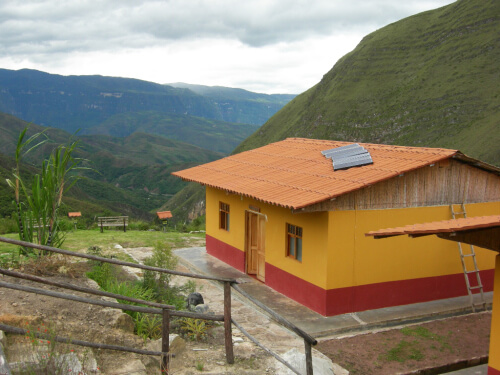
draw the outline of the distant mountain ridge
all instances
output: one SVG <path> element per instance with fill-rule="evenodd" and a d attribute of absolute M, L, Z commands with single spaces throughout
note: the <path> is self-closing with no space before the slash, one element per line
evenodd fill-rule
<path fill-rule="evenodd" d="M 167 115 L 192 116 L 213 120 L 235 123 L 245 123 L 259 126 L 295 96 L 292 95 L 270 95 L 250 93 L 244 90 L 232 90 L 240 95 L 224 104 L 220 102 L 220 95 L 205 94 L 201 95 L 187 88 L 178 88 L 135 79 L 99 76 L 64 76 L 27 69 L 15 70 L 0 69 L 0 111 L 43 126 L 57 127 L 70 132 L 80 129 L 85 130 L 99 125 L 114 115 L 145 112 L 155 112 Z"/>
<path fill-rule="evenodd" d="M 208 86 L 182 83 L 181 82 L 167 84 L 173 87 L 188 89 L 213 101 L 216 105 L 224 120 L 230 122 L 256 124 L 262 125 L 273 115 L 297 95 L 285 94 L 265 94 L 252 92 L 238 88 L 232 88 L 220 86 Z"/>
<path fill-rule="evenodd" d="M 300 137 L 378 143 L 458 149 L 471 156 L 500 166 L 500 45 L 498 37 L 500 30 L 500 0 L 459 0 L 450 5 L 403 19 L 367 35 L 352 52 L 340 59 L 318 84 L 295 98 L 235 150 L 237 152 L 257 147 L 289 137 Z"/>

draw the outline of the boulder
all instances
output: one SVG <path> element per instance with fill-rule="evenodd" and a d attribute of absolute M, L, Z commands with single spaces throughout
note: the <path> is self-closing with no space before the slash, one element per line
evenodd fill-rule
<path fill-rule="evenodd" d="M 207 304 L 199 304 L 194 307 L 194 312 L 202 314 L 207 313 L 209 310 L 209 305 Z"/>
<path fill-rule="evenodd" d="M 189 294 L 187 298 L 187 308 L 190 309 L 191 309 L 196 306 L 202 304 L 204 304 L 204 300 L 201 294 L 197 292 L 196 292 Z"/>
<path fill-rule="evenodd" d="M 185 341 L 179 335 L 175 334 L 169 334 L 169 352 L 173 355 L 178 356 L 185 351 L 186 347 Z M 144 356 L 143 363 L 149 368 L 158 368 L 160 365 L 161 358 L 158 356 Z M 161 344 L 163 340 L 159 339 L 154 341 L 149 341 L 146 345 L 146 350 L 155 351 L 161 352 Z"/>
<path fill-rule="evenodd" d="M 137 359 L 131 359 L 133 360 L 124 361 L 122 366 L 118 368 L 113 369 L 113 373 L 118 374 L 125 374 L 144 375 L 148 375 L 150 372 L 145 368 L 147 367 L 143 364 L 141 360 Z"/>
<path fill-rule="evenodd" d="M 335 364 L 327 357 L 313 348 L 313 371 L 315 375 L 348 375 L 350 372 Z M 302 374 L 306 375 L 305 354 L 294 348 L 284 354 L 282 358 Z M 278 363 L 280 374 L 295 374 L 289 368 L 280 363 Z"/>
<path fill-rule="evenodd" d="M 131 316 L 119 310 L 111 308 L 106 308 L 102 310 L 106 323 L 110 327 L 120 329 L 126 332 L 134 333 L 135 324 Z"/>

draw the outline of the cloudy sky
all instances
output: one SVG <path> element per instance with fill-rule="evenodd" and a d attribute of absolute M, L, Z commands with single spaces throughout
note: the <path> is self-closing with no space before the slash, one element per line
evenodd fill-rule
<path fill-rule="evenodd" d="M 63 75 L 80 75 L 95 74 L 136 78 L 160 83 L 181 82 L 244 88 L 251 91 L 267 93 L 301 93 L 317 83 L 339 58 L 354 48 L 366 34 L 405 17 L 452 3 L 452 0 L 117 0 L 0 0 L 0 68 L 9 69 L 30 68 Z"/>

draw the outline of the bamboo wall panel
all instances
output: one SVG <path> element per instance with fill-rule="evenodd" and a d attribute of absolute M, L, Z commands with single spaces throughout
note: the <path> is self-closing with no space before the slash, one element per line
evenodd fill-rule
<path fill-rule="evenodd" d="M 421 168 L 376 184 L 338 197 L 334 199 L 318 203 L 297 212 L 331 211 L 336 210 L 357 210 L 435 206 L 466 203 L 476 203 L 500 201 L 500 176 L 455 160 L 446 160 L 448 161 L 431 166 Z"/>

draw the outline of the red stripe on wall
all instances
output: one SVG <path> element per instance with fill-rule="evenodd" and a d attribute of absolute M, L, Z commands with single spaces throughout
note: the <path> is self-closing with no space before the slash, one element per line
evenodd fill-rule
<path fill-rule="evenodd" d="M 326 299 L 327 299 L 326 315 L 329 316 L 352 312 L 362 311 L 387 307 L 403 305 L 457 297 L 467 295 L 467 291 L 463 274 L 453 274 L 440 276 L 387 282 L 328 290 Z M 494 268 L 490 270 L 480 271 L 484 291 L 493 291 Z M 338 303 L 342 300 L 350 303 Z M 350 298 L 346 299 L 347 294 Z"/>
<path fill-rule="evenodd" d="M 245 273 L 245 253 L 242 251 L 215 238 L 208 235 L 206 235 L 206 247 L 207 253 L 219 259 L 235 268 L 240 271 Z"/>
<path fill-rule="evenodd" d="M 488 370 L 487 375 L 500 375 L 500 370 L 498 370 L 490 366 L 488 366 Z"/>
<path fill-rule="evenodd" d="M 323 315 L 326 314 L 325 306 L 326 298 L 326 291 L 321 288 L 303 280 L 274 266 L 270 264 L 266 263 L 265 274 L 266 272 L 265 284 L 277 291 L 291 298 L 305 306 Z"/>
<path fill-rule="evenodd" d="M 410 304 L 467 295 L 463 274 L 458 274 L 416 279 L 395 281 L 335 289 L 325 290 L 286 272 L 276 267 L 266 263 L 266 284 L 279 292 L 317 312 L 326 316 L 330 316 L 394 306 Z M 494 270 L 481 271 L 481 278 L 485 291 L 491 291 L 493 287 Z"/>

